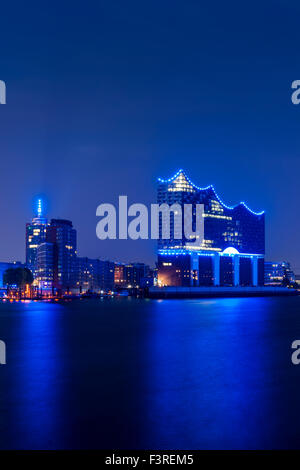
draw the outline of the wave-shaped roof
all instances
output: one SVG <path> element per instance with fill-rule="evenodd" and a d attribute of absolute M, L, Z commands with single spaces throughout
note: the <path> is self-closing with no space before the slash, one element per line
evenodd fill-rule
<path fill-rule="evenodd" d="M 190 185 L 194 188 L 201 191 L 211 189 L 213 192 L 215 196 L 222 206 L 230 210 L 233 210 L 240 206 L 241 206 L 245 207 L 248 211 L 255 215 L 259 216 L 264 214 L 265 212 L 266 211 L 256 212 L 255 212 L 248 207 L 246 203 L 242 201 L 238 204 L 234 206 L 230 206 L 226 205 L 218 195 L 215 190 L 214 186 L 212 185 L 206 186 L 208 187 L 201 188 L 194 184 L 188 177 L 183 169 L 180 169 L 176 174 L 171 177 L 172 178 L 166 179 L 158 178 L 159 183 L 172 183 L 178 176 L 183 175 Z"/>

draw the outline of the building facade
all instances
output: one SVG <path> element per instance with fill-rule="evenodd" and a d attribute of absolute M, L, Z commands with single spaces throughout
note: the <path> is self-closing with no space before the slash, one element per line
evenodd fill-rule
<path fill-rule="evenodd" d="M 68 292 L 71 289 L 76 288 L 76 266 L 77 244 L 77 233 L 73 226 L 71 221 L 63 219 L 51 219 L 51 222 L 46 231 L 46 242 L 52 244 L 53 244 L 53 282 L 54 288 Z"/>
<path fill-rule="evenodd" d="M 57 256 L 55 256 L 56 252 L 56 247 L 54 243 L 44 242 L 39 245 L 37 249 L 37 255 L 36 266 L 37 266 L 35 274 L 36 275 L 35 280 L 38 287 L 41 291 L 47 292 L 53 294 L 56 286 L 55 278 L 55 274 L 57 274 L 56 263 Z"/>
<path fill-rule="evenodd" d="M 172 205 L 176 203 L 180 205 L 183 213 L 184 204 L 190 204 L 192 208 L 192 227 L 195 231 L 196 221 L 196 204 L 203 204 L 204 239 L 198 243 L 185 237 L 183 227 L 183 217 L 179 221 L 172 213 L 170 219 L 170 238 L 162 239 L 166 221 L 160 213 L 159 220 L 158 262 L 158 285 L 183 286 L 240 286 L 256 286 L 264 284 L 265 223 L 264 212 L 256 213 L 249 209 L 245 203 L 241 203 L 234 207 L 227 206 L 220 198 L 213 187 L 200 188 L 193 184 L 181 169 L 175 176 L 167 180 L 158 179 L 158 203 Z M 175 239 L 176 227 L 177 223 L 182 224 L 183 238 Z"/>
<path fill-rule="evenodd" d="M 286 262 L 265 262 L 264 267 L 264 279 L 265 285 L 280 286 L 285 285 L 292 284 L 296 282 L 296 277 L 294 273 L 291 268 L 290 263 Z"/>
<path fill-rule="evenodd" d="M 88 291 L 93 292 L 99 293 L 102 291 L 109 291 L 113 290 L 114 286 L 114 269 L 115 267 L 113 262 L 96 259 L 92 259 L 85 257 L 76 257 L 76 286 L 79 290 L 80 293 L 84 293 Z"/>
<path fill-rule="evenodd" d="M 46 235 L 48 223 L 46 218 L 42 217 L 41 212 L 35 217 L 33 218 L 31 222 L 26 224 L 26 267 L 31 270 L 31 271 L 35 279 L 36 276 L 36 268 L 37 252 L 38 246 L 46 241 Z"/>
<path fill-rule="evenodd" d="M 114 278 L 115 282 L 115 286 L 119 288 L 123 287 L 126 288 L 130 288 L 137 287 L 135 288 L 143 287 L 147 280 L 147 278 L 151 277 L 151 272 L 149 266 L 142 263 L 131 263 L 127 264 L 117 263 L 115 265 L 115 276 Z"/>

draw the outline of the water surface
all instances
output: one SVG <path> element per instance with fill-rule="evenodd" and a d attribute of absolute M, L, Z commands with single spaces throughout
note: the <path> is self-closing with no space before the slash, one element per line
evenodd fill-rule
<path fill-rule="evenodd" d="M 291 363 L 291 344 L 294 339 L 300 339 L 300 297 L 292 298 L 259 298 L 160 300 L 114 299 L 73 301 L 59 304 L 37 302 L 0 304 L 0 338 L 7 344 L 7 366 L 0 366 L 0 449 L 76 449 L 80 448 L 133 449 L 143 448 L 162 449 L 213 449 L 300 448 L 300 367 Z"/>

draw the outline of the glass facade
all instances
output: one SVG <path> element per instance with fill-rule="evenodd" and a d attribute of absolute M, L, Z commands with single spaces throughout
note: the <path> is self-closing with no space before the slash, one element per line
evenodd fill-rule
<path fill-rule="evenodd" d="M 52 293 L 54 286 L 55 259 L 54 252 L 55 254 L 55 245 L 52 243 L 44 242 L 39 245 L 37 249 L 36 270 L 36 281 L 39 289 Z"/>
<path fill-rule="evenodd" d="M 241 253 L 246 253 L 265 254 L 265 220 L 264 213 L 254 213 L 243 203 L 231 208 L 223 203 L 212 186 L 205 188 L 199 188 L 190 181 L 182 170 L 177 175 L 169 180 L 159 180 L 158 185 L 158 203 L 171 205 L 177 203 L 183 208 L 183 204 L 193 204 L 193 228 L 195 231 L 195 208 L 196 204 L 204 204 L 204 239 L 201 245 L 192 247 L 190 249 L 210 252 L 213 251 L 221 252 L 228 247 L 233 247 Z M 173 213 L 170 220 L 171 234 L 171 239 L 162 239 L 164 221 L 160 213 L 160 236 L 158 244 L 159 249 L 171 249 L 186 248 L 189 241 L 184 237 L 181 239 L 174 239 L 174 217 Z"/>
<path fill-rule="evenodd" d="M 32 273 L 35 279 L 37 273 L 36 272 L 37 268 L 36 266 L 37 256 L 37 252 L 38 246 L 46 241 L 46 232 L 48 224 L 47 219 L 40 216 L 36 216 L 38 217 L 33 218 L 31 223 L 26 223 L 26 267 L 31 270 Z"/>
<path fill-rule="evenodd" d="M 77 234 L 75 229 L 74 229 L 71 221 L 63 219 L 51 219 L 51 224 L 47 227 L 46 238 L 46 242 L 54 244 L 54 286 L 58 289 L 63 289 L 67 291 L 72 288 L 76 287 L 76 258 Z"/>

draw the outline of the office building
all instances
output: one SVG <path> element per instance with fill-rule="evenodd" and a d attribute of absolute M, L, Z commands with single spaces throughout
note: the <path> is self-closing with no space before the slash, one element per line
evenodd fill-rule
<path fill-rule="evenodd" d="M 46 241 L 46 233 L 48 224 L 46 219 L 43 215 L 43 211 L 42 202 L 40 198 L 37 203 L 36 213 L 34 217 L 31 222 L 26 224 L 26 267 L 31 270 L 34 278 L 36 278 L 36 266 L 37 252 L 38 246 L 42 243 Z"/>
<path fill-rule="evenodd" d="M 57 287 L 57 261 L 56 246 L 54 243 L 44 242 L 39 245 L 37 249 L 36 269 L 35 274 L 36 274 L 35 283 L 41 291 L 50 293 L 51 294 L 55 292 L 55 287 Z"/>
<path fill-rule="evenodd" d="M 135 287 L 141 287 L 141 284 L 144 285 L 147 277 L 151 277 L 151 274 L 149 266 L 142 263 L 131 263 L 127 264 L 117 263 L 115 265 L 115 286 L 118 287 L 130 288 Z"/>
<path fill-rule="evenodd" d="M 114 263 L 109 261 L 105 261 L 97 259 L 92 259 L 85 257 L 76 257 L 76 286 L 79 290 L 80 294 L 89 291 L 98 293 L 102 291 L 109 291 L 113 290 L 114 286 Z"/>
<path fill-rule="evenodd" d="M 76 286 L 76 258 L 77 234 L 75 229 L 74 229 L 71 221 L 63 219 L 51 219 L 51 224 L 47 227 L 46 236 L 46 242 L 54 245 L 53 253 L 54 257 L 54 265 L 53 270 L 54 274 L 54 287 L 59 290 L 68 291 Z"/>

